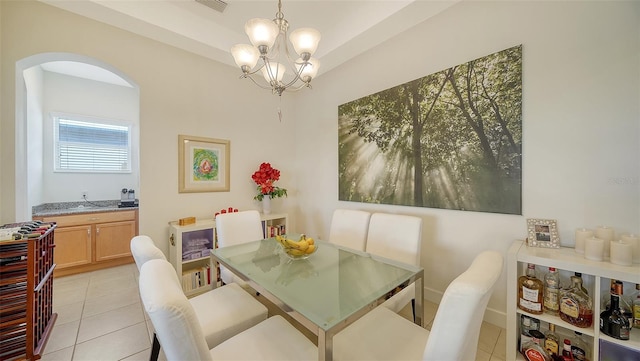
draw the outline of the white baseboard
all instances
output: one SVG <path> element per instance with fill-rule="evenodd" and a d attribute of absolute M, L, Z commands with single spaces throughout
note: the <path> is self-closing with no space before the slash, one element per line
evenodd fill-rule
<path fill-rule="evenodd" d="M 497 310 L 492 308 L 488 307 L 485 312 L 483 320 L 489 323 L 502 328 L 506 328 L 506 312 Z M 444 292 L 437 291 L 426 287 L 424 289 L 424 296 L 425 300 L 433 303 L 440 304 Z"/>

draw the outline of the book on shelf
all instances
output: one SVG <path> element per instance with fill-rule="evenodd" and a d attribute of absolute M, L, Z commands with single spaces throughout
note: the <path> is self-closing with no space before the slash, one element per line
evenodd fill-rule
<path fill-rule="evenodd" d="M 279 225 L 269 225 L 265 227 L 265 237 L 267 238 L 271 237 L 274 237 L 278 235 L 282 235 L 286 234 L 286 227 L 283 223 Z"/>
<path fill-rule="evenodd" d="M 201 288 L 206 286 L 211 285 L 211 274 L 209 266 L 202 266 L 204 267 L 195 268 L 184 271 L 182 275 L 182 283 L 183 291 L 187 292 Z"/>

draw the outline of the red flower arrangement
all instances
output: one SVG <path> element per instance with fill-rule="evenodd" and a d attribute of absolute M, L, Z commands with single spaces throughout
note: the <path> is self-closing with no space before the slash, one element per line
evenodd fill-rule
<path fill-rule="evenodd" d="M 269 196 L 272 198 L 287 196 L 287 190 L 273 185 L 273 183 L 279 180 L 280 176 L 280 171 L 270 166 L 270 163 L 262 163 L 259 168 L 251 177 L 253 181 L 257 184 L 258 195 L 253 198 L 261 202 L 264 196 Z"/>

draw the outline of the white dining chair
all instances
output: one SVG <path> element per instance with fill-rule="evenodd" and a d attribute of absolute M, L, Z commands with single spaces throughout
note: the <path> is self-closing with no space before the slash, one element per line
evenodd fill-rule
<path fill-rule="evenodd" d="M 247 242 L 259 240 L 264 238 L 262 223 L 259 212 L 255 210 L 221 214 L 217 215 L 215 219 L 216 223 L 217 243 L 219 248 L 245 243 Z M 246 283 L 240 278 L 220 264 L 220 275 L 222 280 L 225 284 L 236 283 L 246 288 Z"/>
<path fill-rule="evenodd" d="M 154 327 L 168 361 L 213 360 L 318 360 L 318 348 L 306 337 L 280 316 L 273 316 L 210 349 L 198 324 L 197 313 L 180 288 L 179 284 L 165 281 L 175 273 L 169 262 L 158 259 L 146 262 L 141 268 L 139 288 L 143 305 Z"/>
<path fill-rule="evenodd" d="M 269 314 L 267 308 L 248 293 L 237 284 L 229 284 L 192 297 L 188 301 L 196 311 L 197 319 L 208 346 L 212 348 L 235 335 L 265 320 Z M 164 253 L 156 247 L 152 239 L 145 235 L 133 237 L 130 244 L 131 251 L 140 273 L 143 265 L 152 260 L 166 260 Z M 162 280 L 165 284 L 174 283 L 181 288 L 177 275 L 172 267 L 172 275 Z M 159 350 L 159 345 L 154 334 L 154 345 L 152 349 L 152 360 L 156 360 Z"/>
<path fill-rule="evenodd" d="M 336 209 L 333 213 L 330 227 L 329 242 L 346 247 L 362 251 L 365 251 L 365 247 L 366 243 L 369 224 L 371 214 L 367 211 L 343 209 Z"/>
<path fill-rule="evenodd" d="M 340 361 L 359 360 L 381 360 L 471 361 L 475 360 L 481 324 L 485 310 L 493 289 L 502 272 L 503 266 L 503 256 L 497 251 L 484 251 L 477 256 L 467 270 L 451 282 L 444 293 L 430 331 L 425 329 L 384 307 L 378 307 L 335 335 L 333 339 L 334 351 L 334 360 Z"/>
<path fill-rule="evenodd" d="M 420 266 L 420 255 L 422 235 L 422 219 L 414 216 L 382 213 L 373 213 L 370 219 L 365 250 L 366 252 L 416 266 Z M 411 303 L 414 317 L 415 320 L 415 284 L 412 283 L 383 303 L 383 306 L 388 308 L 396 312 L 400 312 L 407 304 Z"/>

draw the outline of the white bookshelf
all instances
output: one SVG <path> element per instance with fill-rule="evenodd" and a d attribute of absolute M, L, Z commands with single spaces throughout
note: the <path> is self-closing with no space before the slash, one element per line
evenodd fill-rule
<path fill-rule="evenodd" d="M 198 219 L 195 223 L 181 226 L 177 221 L 169 222 L 169 260 L 174 267 L 186 295 L 191 296 L 204 292 L 211 288 L 211 282 L 217 282 L 218 272 L 210 267 L 210 250 L 217 245 L 214 219 Z M 285 233 L 288 222 L 287 214 L 280 213 L 276 214 L 261 215 L 263 234 L 265 238 L 270 237 L 269 233 Z"/>
<path fill-rule="evenodd" d="M 640 282 L 640 265 L 624 266 L 613 264 L 607 261 L 599 262 L 585 259 L 582 254 L 576 253 L 573 248 L 564 247 L 556 249 L 529 247 L 522 241 L 516 241 L 509 249 L 507 262 L 507 335 L 506 340 L 507 346 L 506 355 L 507 360 L 524 360 L 523 356 L 518 352 L 518 340 L 520 333 L 520 319 L 523 314 L 540 320 L 540 329 L 544 334 L 548 329 L 548 323 L 556 324 L 556 332 L 562 340 L 573 335 L 575 331 L 582 333 L 589 346 L 591 361 L 600 360 L 600 343 L 604 341 L 614 345 L 621 346 L 633 354 L 636 359 L 640 359 L 640 329 L 632 329 L 629 341 L 618 340 L 601 333 L 599 327 L 600 314 L 602 310 L 601 301 L 604 295 L 609 293 L 611 279 L 623 281 L 625 296 L 635 291 L 635 284 Z M 549 267 L 555 267 L 560 273 L 562 286 L 568 285 L 570 276 L 577 272 L 582 273 L 583 283 L 593 301 L 593 322 L 591 327 L 585 328 L 578 328 L 566 322 L 559 317 L 544 313 L 540 315 L 530 314 L 517 308 L 517 299 L 518 295 L 517 284 L 518 277 L 526 273 L 527 263 L 532 263 L 536 265 L 536 276 L 542 280 Z"/>

